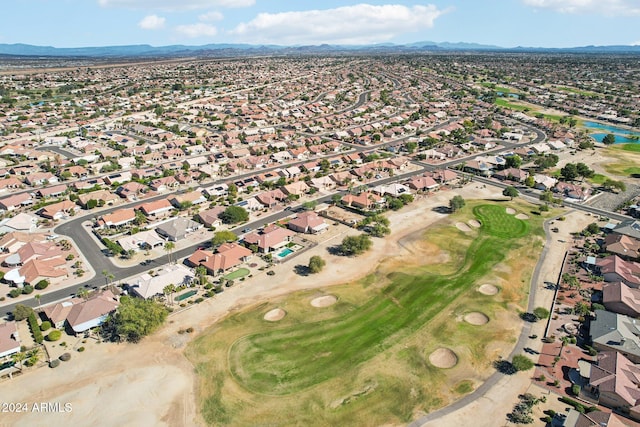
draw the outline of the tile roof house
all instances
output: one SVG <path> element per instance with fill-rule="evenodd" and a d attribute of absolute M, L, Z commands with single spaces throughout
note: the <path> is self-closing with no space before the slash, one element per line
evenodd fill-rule
<path fill-rule="evenodd" d="M 604 246 L 606 252 L 617 255 L 626 260 L 631 260 L 640 258 L 640 240 L 623 234 L 614 233 L 610 233 L 605 237 Z"/>
<path fill-rule="evenodd" d="M 70 311 L 74 304 L 83 300 L 80 298 L 74 298 L 70 300 L 66 300 L 62 302 L 51 305 L 48 305 L 43 308 L 43 312 L 45 316 L 51 323 L 54 327 L 59 329 L 64 327 L 65 322 Z"/>
<path fill-rule="evenodd" d="M 13 195 L 0 199 L 0 210 L 11 211 L 22 207 L 31 205 L 33 204 L 33 200 L 32 196 L 28 193 L 21 193 Z"/>
<path fill-rule="evenodd" d="M 216 275 L 220 274 L 249 260 L 252 255 L 252 251 L 240 245 L 233 243 L 227 243 L 218 247 L 216 253 L 205 250 L 198 250 L 187 259 L 186 263 L 191 266 L 196 267 L 200 265 L 204 266 L 207 270 L 209 274 Z"/>
<path fill-rule="evenodd" d="M 97 226 L 102 227 L 118 227 L 126 225 L 134 221 L 135 219 L 135 210 L 132 208 L 125 208 L 123 209 L 119 209 L 111 213 L 101 216 L 97 222 Z"/>
<path fill-rule="evenodd" d="M 9 322 L 0 324 L 0 358 L 14 354 L 20 352 L 21 344 L 18 332 L 17 325 L 15 321 L 11 321 Z"/>
<path fill-rule="evenodd" d="M 595 310 L 595 318 L 590 321 L 590 336 L 593 343 L 593 347 L 600 351 L 612 351 L 619 352 L 634 363 L 640 363 L 640 323 L 631 317 L 603 310 Z"/>
<path fill-rule="evenodd" d="M 425 191 L 434 190 L 438 188 L 440 184 L 439 184 L 432 178 L 428 176 L 421 176 L 419 177 L 413 177 L 407 182 L 407 186 L 412 189 L 418 191 Z"/>
<path fill-rule="evenodd" d="M 201 204 L 207 201 L 207 198 L 199 191 L 194 190 L 183 194 L 179 194 L 169 198 L 170 203 L 177 208 L 181 208 L 184 203 L 191 203 L 192 205 L 196 205 Z"/>
<path fill-rule="evenodd" d="M 495 172 L 492 177 L 502 180 L 507 180 L 517 182 L 523 182 L 529 177 L 529 173 L 524 170 L 516 168 L 508 168 Z"/>
<path fill-rule="evenodd" d="M 139 206 L 139 210 L 147 217 L 156 217 L 163 216 L 169 213 L 173 208 L 170 202 L 166 199 L 161 199 L 155 201 L 144 203 Z"/>
<path fill-rule="evenodd" d="M 284 246 L 291 241 L 291 237 L 296 234 L 292 231 L 273 224 L 263 228 L 260 233 L 253 232 L 244 236 L 243 241 L 250 245 L 255 245 L 258 247 L 258 251 L 264 253 L 268 253 L 276 250 Z"/>
<path fill-rule="evenodd" d="M 160 225 L 156 228 L 156 232 L 170 241 L 176 241 L 184 239 L 189 234 L 200 229 L 204 225 L 187 218 L 179 217 L 171 220 Z"/>
<path fill-rule="evenodd" d="M 166 241 L 158 235 L 158 233 L 153 230 L 145 230 L 131 235 L 124 235 L 116 240 L 125 251 L 133 250 L 135 251 L 143 249 L 152 249 L 156 247 L 163 246 Z"/>
<path fill-rule="evenodd" d="M 630 219 L 629 220 L 625 220 L 619 223 L 612 231 L 612 233 L 620 234 L 635 238 L 640 240 L 640 220 Z"/>
<path fill-rule="evenodd" d="M 328 225 L 316 212 L 310 211 L 299 213 L 296 218 L 290 220 L 287 224 L 290 229 L 296 232 L 311 234 L 315 234 L 323 232 L 328 228 Z"/>
<path fill-rule="evenodd" d="M 43 280 L 50 280 L 58 279 L 58 281 L 68 276 L 68 270 L 65 268 L 66 262 L 62 257 L 59 257 L 44 259 L 31 259 L 20 267 L 9 271 L 5 274 L 4 278 L 7 282 L 11 282 L 18 287 L 22 287 L 26 284 L 34 285 Z"/>
<path fill-rule="evenodd" d="M 219 218 L 219 214 L 223 212 L 227 208 L 223 206 L 215 206 L 213 208 L 198 212 L 197 216 L 200 221 L 208 228 L 213 227 L 218 227 L 223 223 Z"/>
<path fill-rule="evenodd" d="M 73 215 L 82 208 L 75 203 L 69 200 L 63 200 L 63 201 L 49 205 L 45 206 L 37 212 L 41 216 L 45 218 L 50 219 L 56 220 L 61 219 L 68 215 Z"/>
<path fill-rule="evenodd" d="M 626 261 L 616 255 L 611 255 L 604 258 L 599 258 L 596 263 L 599 272 L 604 278 L 605 282 L 616 282 L 621 281 L 628 286 L 636 288 L 640 288 L 640 264 L 632 261 Z"/>
<path fill-rule="evenodd" d="M 620 282 L 612 282 L 603 284 L 603 304 L 607 310 L 633 317 L 640 317 L 640 290 L 635 288 L 631 288 Z"/>
<path fill-rule="evenodd" d="M 83 208 L 87 209 L 87 203 L 91 200 L 96 200 L 96 202 L 102 203 L 105 205 L 113 205 L 116 201 L 120 200 L 120 197 L 108 190 L 99 190 L 93 192 L 81 194 L 78 197 L 78 201 Z"/>
<path fill-rule="evenodd" d="M 376 195 L 370 192 L 363 192 L 358 195 L 348 194 L 342 197 L 342 203 L 348 206 L 351 206 L 362 209 L 375 209 L 380 206 L 384 205 L 385 199 L 381 196 Z"/>
<path fill-rule="evenodd" d="M 99 326 L 106 320 L 109 314 L 114 312 L 119 307 L 119 300 L 111 291 L 107 290 L 91 297 L 85 301 L 78 302 L 72 306 L 67 316 L 66 321 L 75 333 L 80 333 L 92 328 Z"/>
<path fill-rule="evenodd" d="M 640 420 L 640 368 L 622 354 L 614 351 L 605 351 L 598 354 L 596 363 L 591 365 L 588 388 L 592 393 L 598 396 L 598 403 L 607 407 L 628 413 L 631 418 Z"/>
<path fill-rule="evenodd" d="M 0 220 L 0 234 L 9 233 L 15 231 L 29 232 L 34 232 L 37 228 L 38 218 L 32 214 L 24 212 L 26 213 L 20 213 L 11 218 L 7 218 Z"/>

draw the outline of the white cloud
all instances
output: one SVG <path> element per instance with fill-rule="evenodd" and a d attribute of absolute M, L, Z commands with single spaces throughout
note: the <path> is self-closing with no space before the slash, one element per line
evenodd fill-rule
<path fill-rule="evenodd" d="M 175 28 L 176 32 L 184 36 L 191 38 L 196 38 L 206 36 L 215 36 L 217 33 L 217 29 L 213 26 L 208 24 L 202 23 L 195 23 L 197 24 L 180 25 Z"/>
<path fill-rule="evenodd" d="M 219 21 L 223 20 L 224 17 L 222 13 L 216 11 L 212 11 L 207 13 L 199 15 L 198 19 L 201 21 L 206 22 L 210 22 Z"/>
<path fill-rule="evenodd" d="M 160 17 L 156 15 L 148 15 L 141 20 L 138 24 L 139 27 L 146 30 L 154 30 L 163 28 L 165 23 L 165 17 Z"/>
<path fill-rule="evenodd" d="M 576 14 L 598 14 L 608 16 L 617 16 L 640 15 L 640 6 L 637 0 L 523 0 L 524 4 L 537 8 L 554 10 L 561 13 Z"/>
<path fill-rule="evenodd" d="M 413 32 L 433 27 L 434 21 L 446 11 L 439 10 L 433 5 L 407 7 L 403 5 L 379 5 L 359 4 L 331 9 L 275 13 L 262 13 L 249 22 L 240 24 L 230 32 L 244 41 L 256 43 L 301 44 L 333 43 L 340 44 L 366 44 L 387 41 L 403 33 Z"/>
<path fill-rule="evenodd" d="M 147 10 L 151 9 L 166 10 L 170 11 L 203 9 L 216 7 L 237 8 L 249 7 L 255 4 L 255 0 L 98 0 L 98 4 L 103 7 L 127 8 L 132 9 L 143 9 Z"/>

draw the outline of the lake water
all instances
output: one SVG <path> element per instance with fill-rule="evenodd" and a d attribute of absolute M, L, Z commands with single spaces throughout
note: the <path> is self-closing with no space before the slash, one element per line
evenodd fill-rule
<path fill-rule="evenodd" d="M 589 134 L 600 143 L 608 133 L 614 134 L 615 139 L 615 143 L 636 143 L 639 141 L 629 138 L 631 135 L 636 135 L 640 136 L 640 132 L 636 132 L 611 125 L 587 121 L 584 121 L 584 127 L 588 130 L 597 132 Z"/>

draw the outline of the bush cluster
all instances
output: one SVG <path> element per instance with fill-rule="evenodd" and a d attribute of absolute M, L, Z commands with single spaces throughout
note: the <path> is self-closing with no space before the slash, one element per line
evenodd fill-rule
<path fill-rule="evenodd" d="M 44 338 L 39 326 L 38 323 L 35 313 L 36 312 L 32 312 L 27 319 L 30 328 L 36 343 L 40 344 L 43 342 Z"/>

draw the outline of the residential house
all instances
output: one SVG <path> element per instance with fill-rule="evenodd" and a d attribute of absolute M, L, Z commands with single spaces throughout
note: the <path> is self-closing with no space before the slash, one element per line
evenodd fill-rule
<path fill-rule="evenodd" d="M 136 217 L 134 208 L 125 208 L 123 209 L 119 209 L 111 213 L 101 216 L 98 220 L 96 224 L 100 228 L 104 227 L 113 228 L 121 227 L 129 224 L 133 222 Z"/>
<path fill-rule="evenodd" d="M 116 173 L 109 175 L 108 176 L 104 178 L 105 183 L 110 186 L 112 186 L 115 184 L 123 184 L 132 180 L 132 176 L 131 172 L 127 171 L 123 171 L 123 172 Z"/>
<path fill-rule="evenodd" d="M 620 281 L 633 288 L 640 288 L 640 264 L 632 261 L 626 261 L 616 255 L 611 255 L 604 258 L 597 259 L 596 266 L 598 271 L 604 278 L 605 282 L 616 282 Z"/>
<path fill-rule="evenodd" d="M 321 233 L 327 230 L 328 225 L 316 212 L 310 211 L 299 213 L 295 219 L 288 221 L 287 226 L 292 230 L 299 233 L 316 234 Z"/>
<path fill-rule="evenodd" d="M 78 302 L 72 306 L 67 316 L 66 320 L 68 324 L 75 333 L 81 333 L 101 325 L 105 322 L 110 313 L 115 312 L 119 305 L 119 300 L 117 296 L 113 294 L 110 290 L 106 290 L 95 295 L 89 298 L 85 301 Z"/>
<path fill-rule="evenodd" d="M 398 197 L 404 194 L 412 194 L 411 189 L 407 186 L 403 184 L 395 183 L 391 183 L 386 185 L 378 185 L 372 189 L 373 192 L 382 196 L 388 195 L 394 197 Z"/>
<path fill-rule="evenodd" d="M 13 283 L 16 287 L 21 287 L 27 284 L 34 285 L 43 280 L 55 281 L 59 282 L 64 278 L 68 277 L 68 272 L 65 267 L 66 261 L 60 257 L 46 259 L 31 259 L 20 267 L 8 271 L 4 276 L 4 280 Z"/>
<path fill-rule="evenodd" d="M 590 334 L 593 345 L 598 351 L 612 351 L 620 353 L 634 363 L 640 363 L 640 323 L 636 323 L 636 320 L 627 316 L 603 310 L 595 310 L 595 319 L 591 320 L 590 325 Z"/>
<path fill-rule="evenodd" d="M 48 219 L 57 220 L 64 218 L 69 215 L 75 215 L 81 208 L 76 203 L 69 200 L 63 200 L 63 201 L 45 206 L 38 211 L 37 213 L 41 216 Z"/>
<path fill-rule="evenodd" d="M 149 187 L 153 190 L 159 192 L 165 192 L 175 188 L 179 186 L 179 184 L 175 177 L 170 175 L 171 176 L 162 177 L 155 179 L 150 182 Z"/>
<path fill-rule="evenodd" d="M 21 351 L 21 344 L 18 331 L 16 321 L 9 321 L 11 322 L 1 323 L 0 326 L 0 360 L 5 357 L 10 356 Z"/>
<path fill-rule="evenodd" d="M 259 194 L 255 196 L 258 201 L 259 202 L 266 207 L 269 208 L 275 207 L 278 203 L 283 201 L 287 199 L 287 197 L 282 190 L 278 189 L 273 190 L 265 192 Z"/>
<path fill-rule="evenodd" d="M 558 193 L 565 197 L 582 201 L 586 200 L 590 193 L 590 188 L 583 188 L 582 186 L 571 183 L 563 182 L 558 182 L 553 189 L 553 191 Z"/>
<path fill-rule="evenodd" d="M 185 285 L 190 285 L 194 279 L 194 273 L 187 267 L 181 264 L 172 264 L 164 266 L 160 269 L 156 271 L 154 276 L 144 273 L 130 280 L 128 289 L 134 294 L 145 299 L 149 299 L 164 295 L 165 289 L 168 285 L 180 286 Z"/>
<path fill-rule="evenodd" d="M 244 236 L 243 241 L 249 245 L 256 245 L 258 249 L 258 252 L 265 253 L 269 253 L 278 249 L 290 242 L 295 233 L 292 231 L 274 224 L 272 224 L 263 228 L 260 233 L 253 232 Z"/>
<path fill-rule="evenodd" d="M 176 241 L 184 239 L 187 235 L 200 229 L 203 225 L 188 218 L 179 217 L 171 220 L 160 225 L 156 228 L 156 232 L 170 241 Z"/>
<path fill-rule="evenodd" d="M 12 211 L 18 209 L 22 207 L 28 206 L 33 204 L 33 200 L 30 194 L 26 193 L 20 193 L 0 199 L 0 210 Z"/>
<path fill-rule="evenodd" d="M 367 210 L 373 210 L 378 208 L 384 205 L 385 199 L 381 196 L 376 195 L 370 192 L 363 192 L 356 195 L 352 194 L 348 194 L 342 197 L 342 203 L 350 207 L 352 206 L 356 208 Z"/>
<path fill-rule="evenodd" d="M 165 242 L 154 230 L 146 230 L 130 235 L 124 235 L 116 240 L 119 245 L 126 251 L 132 250 L 134 251 L 151 249 L 163 246 Z"/>
<path fill-rule="evenodd" d="M 640 258 L 640 240 L 623 234 L 613 232 L 605 235 L 604 246 L 606 252 L 617 255 L 625 260 L 636 260 Z"/>
<path fill-rule="evenodd" d="M 454 182 L 459 179 L 458 174 L 452 170 L 446 169 L 440 169 L 430 173 L 425 173 L 424 176 L 430 176 L 434 179 L 441 184 L 449 184 Z"/>
<path fill-rule="evenodd" d="M 598 354 L 596 362 L 590 366 L 588 389 L 592 394 L 597 396 L 599 404 L 612 409 L 629 414 L 632 419 L 640 420 L 640 368 L 622 354 L 614 351 L 604 351 Z"/>
<path fill-rule="evenodd" d="M 235 243 L 225 243 L 218 247 L 216 253 L 205 250 L 198 250 L 184 262 L 191 266 L 196 267 L 201 265 L 206 268 L 208 273 L 215 276 L 223 273 L 249 260 L 252 255 L 252 251 L 242 246 Z"/>
<path fill-rule="evenodd" d="M 529 173 L 527 171 L 517 168 L 507 168 L 496 172 L 492 176 L 503 181 L 507 180 L 521 183 L 525 181 L 529 177 Z"/>
<path fill-rule="evenodd" d="M 192 191 L 184 194 L 179 194 L 169 198 L 170 203 L 175 207 L 179 209 L 186 205 L 184 204 L 198 205 L 208 201 L 205 195 L 199 191 Z"/>
<path fill-rule="evenodd" d="M 619 223 L 612 231 L 612 233 L 624 235 L 637 239 L 640 239 L 640 221 L 635 219 L 628 219 L 630 220 L 625 220 Z"/>
<path fill-rule="evenodd" d="M 58 182 L 58 178 L 50 172 L 30 172 L 25 178 L 24 182 L 29 185 L 34 186 L 43 186 L 49 184 L 53 184 Z"/>
<path fill-rule="evenodd" d="M 284 185 L 282 188 L 282 190 L 286 195 L 301 196 L 309 191 L 309 187 L 305 181 L 297 181 L 290 184 Z"/>
<path fill-rule="evenodd" d="M 437 189 L 439 185 L 432 177 L 426 176 L 421 176 L 419 177 L 413 177 L 407 182 L 407 186 L 411 189 L 418 191 L 433 191 Z"/>
<path fill-rule="evenodd" d="M 37 227 L 38 218 L 32 214 L 25 212 L 23 212 L 11 217 L 0 220 L 0 234 L 10 233 L 16 231 L 31 233 L 36 231 Z"/>
<path fill-rule="evenodd" d="M 170 202 L 166 199 L 162 199 L 154 201 L 141 204 L 138 209 L 147 217 L 157 218 L 162 217 L 168 214 L 173 208 Z"/>
<path fill-rule="evenodd" d="M 116 193 L 119 196 L 128 200 L 136 200 L 150 189 L 146 186 L 134 181 L 127 183 L 122 185 L 117 188 Z"/>
<path fill-rule="evenodd" d="M 324 177 L 312 178 L 309 182 L 310 187 L 314 188 L 318 191 L 330 191 L 336 188 L 336 182 L 331 179 L 331 178 L 327 176 L 322 176 Z"/>
<path fill-rule="evenodd" d="M 640 317 L 640 289 L 628 287 L 623 282 L 611 282 L 603 284 L 603 304 L 607 310 L 633 317 Z"/>
<path fill-rule="evenodd" d="M 66 185 L 56 185 L 39 189 L 36 192 L 36 196 L 40 198 L 58 197 L 65 193 L 69 187 Z"/>
<path fill-rule="evenodd" d="M 540 174 L 534 174 L 534 187 L 539 190 L 545 191 L 550 190 L 555 187 L 558 182 L 559 181 L 555 178 Z"/>
<path fill-rule="evenodd" d="M 45 317 L 55 328 L 60 329 L 64 327 L 67 317 L 73 306 L 77 303 L 81 302 L 83 300 L 80 298 L 72 298 L 72 299 L 63 301 L 52 305 L 48 305 L 44 307 L 42 311 Z"/>
<path fill-rule="evenodd" d="M 112 205 L 121 199 L 119 196 L 107 190 L 100 190 L 92 192 L 78 195 L 78 202 L 84 209 L 88 209 L 88 204 L 90 200 L 95 200 L 98 206 Z"/>
<path fill-rule="evenodd" d="M 198 212 L 197 217 L 207 228 L 216 227 L 216 228 L 223 224 L 219 218 L 219 214 L 223 212 L 226 208 L 223 206 L 215 206 L 213 208 Z"/>

